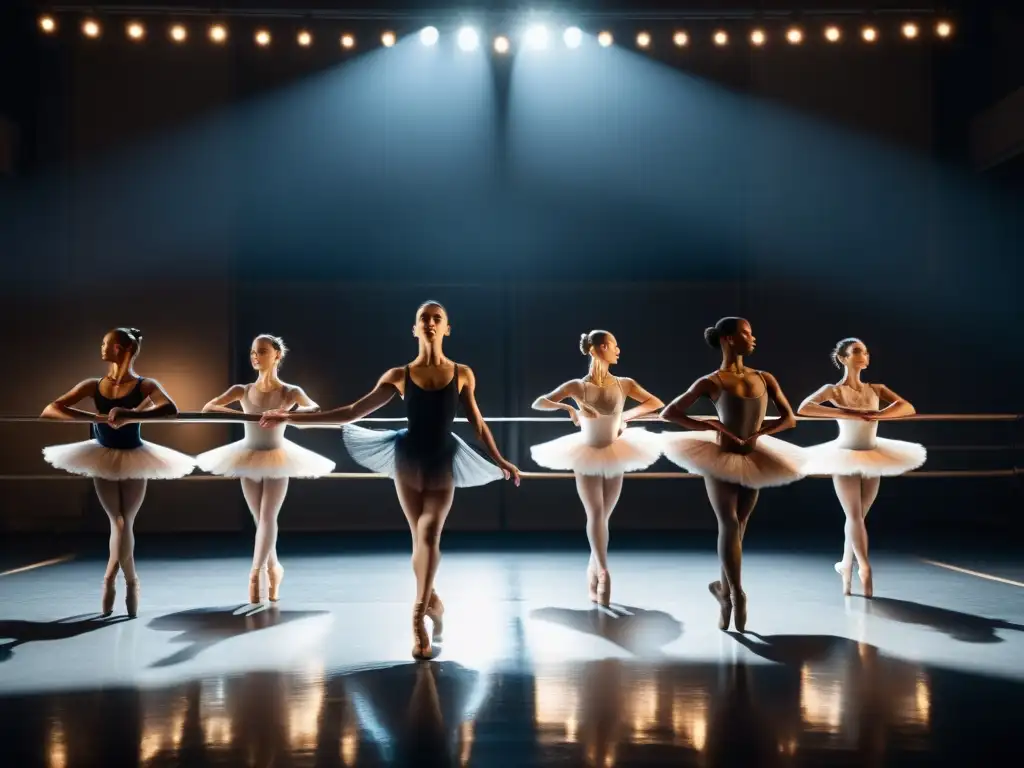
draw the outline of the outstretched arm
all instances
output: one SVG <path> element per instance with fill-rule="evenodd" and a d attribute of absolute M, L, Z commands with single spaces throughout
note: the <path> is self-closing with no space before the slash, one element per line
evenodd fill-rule
<path fill-rule="evenodd" d="M 882 420 L 895 419 L 913 415 L 917 412 L 912 404 L 882 384 L 873 385 L 877 392 L 881 401 L 889 403 L 886 407 L 882 409 L 872 416 L 876 419 Z"/>
<path fill-rule="evenodd" d="M 399 391 L 399 387 L 404 375 L 404 369 L 391 369 L 380 378 L 373 390 L 358 400 L 351 404 L 327 411 L 310 411 L 294 412 L 281 409 L 264 412 L 260 424 L 265 427 L 281 423 L 333 425 L 344 425 L 365 417 L 387 404 Z"/>
<path fill-rule="evenodd" d="M 663 409 L 665 405 L 660 399 L 643 389 L 635 380 L 628 378 L 623 378 L 625 394 L 639 404 L 624 412 L 622 418 L 624 423 L 641 417 L 647 414 Z"/>
<path fill-rule="evenodd" d="M 718 419 L 697 420 L 687 415 L 688 411 L 700 397 L 705 396 L 710 399 L 717 393 L 718 385 L 709 377 L 703 377 L 695 382 L 688 390 L 674 400 L 662 410 L 660 416 L 661 420 L 677 424 L 691 430 L 698 431 L 714 430 L 719 432 L 737 443 L 742 442 L 728 430 Z"/>
<path fill-rule="evenodd" d="M 763 371 L 761 372 L 767 387 L 768 395 L 774 403 L 779 413 L 779 418 L 764 426 L 745 442 L 751 442 L 755 437 L 770 435 L 790 429 L 796 426 L 797 422 L 792 408 L 777 381 L 771 374 Z"/>
<path fill-rule="evenodd" d="M 222 394 L 206 403 L 201 410 L 205 413 L 212 412 L 235 414 L 240 414 L 239 410 L 228 407 L 230 405 L 241 400 L 244 396 L 246 388 L 242 385 L 234 385 Z"/>
<path fill-rule="evenodd" d="M 476 384 L 475 375 L 469 367 L 463 365 L 459 369 L 463 377 L 463 382 L 459 395 L 461 401 L 469 422 L 473 427 L 479 440 L 483 443 L 491 457 L 495 462 L 505 473 L 507 479 L 511 476 L 518 487 L 520 480 L 520 472 L 518 468 L 506 460 L 500 452 L 494 440 L 492 433 L 483 418 L 475 398 L 475 390 Z"/>
<path fill-rule="evenodd" d="M 47 405 L 41 413 L 41 417 L 61 420 L 98 421 L 106 421 L 105 417 L 73 407 L 84 399 L 94 396 L 98 386 L 98 379 L 88 379 L 82 381 L 66 393 Z"/>

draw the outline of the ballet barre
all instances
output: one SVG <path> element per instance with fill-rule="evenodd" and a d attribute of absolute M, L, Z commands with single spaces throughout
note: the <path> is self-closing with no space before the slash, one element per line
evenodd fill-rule
<path fill-rule="evenodd" d="M 1024 420 L 1024 414 L 979 414 L 918 414 L 882 420 L 886 423 L 897 422 L 1014 422 Z M 143 420 L 129 423 L 174 423 L 179 422 L 202 423 L 260 422 L 261 414 L 246 414 L 208 413 L 187 411 L 171 416 Z M 31 423 L 82 424 L 106 423 L 105 418 L 87 419 L 66 419 L 20 415 L 0 415 L 0 423 Z M 569 418 L 564 416 L 491 417 L 484 416 L 484 420 L 489 423 L 569 423 Z M 351 423 L 406 423 L 406 417 L 370 417 L 357 420 Z M 341 424 L 326 424 L 287 422 L 288 426 L 305 429 L 316 428 L 340 428 Z M 657 415 L 646 415 L 628 422 L 663 423 Z M 796 417 L 799 422 L 827 422 L 833 420 L 829 417 Z M 690 417 L 698 421 L 717 420 L 717 416 L 695 416 Z M 468 419 L 461 417 L 454 419 L 458 423 L 469 423 Z M 765 417 L 766 422 L 778 420 L 778 416 Z"/>

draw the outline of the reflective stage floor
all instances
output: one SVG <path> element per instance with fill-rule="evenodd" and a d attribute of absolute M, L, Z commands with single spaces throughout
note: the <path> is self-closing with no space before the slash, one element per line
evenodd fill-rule
<path fill-rule="evenodd" d="M 102 562 L 84 556 L 31 568 L 28 553 L 6 553 L 0 578 L 0 766 L 344 766 L 411 765 L 566 766 L 963 765 L 1014 755 L 1024 710 L 1024 562 L 1006 556 L 883 551 L 875 552 L 876 598 L 842 597 L 832 551 L 809 545 L 750 548 L 744 563 L 750 617 L 746 636 L 716 630 L 717 607 L 705 585 L 717 575 L 713 533 L 693 547 L 632 549 L 612 543 L 613 608 L 599 610 L 588 603 L 581 549 L 501 551 L 459 547 L 445 555 L 437 587 L 447 606 L 445 637 L 433 662 L 414 663 L 410 658 L 412 581 L 407 552 L 396 547 L 331 553 L 329 545 L 297 554 L 281 541 L 286 574 L 278 605 L 245 605 L 249 562 L 241 553 L 197 555 L 187 548 L 139 556 L 143 606 L 137 620 L 124 618 L 122 582 L 118 586 L 118 609 L 107 621 L 97 617 Z"/>

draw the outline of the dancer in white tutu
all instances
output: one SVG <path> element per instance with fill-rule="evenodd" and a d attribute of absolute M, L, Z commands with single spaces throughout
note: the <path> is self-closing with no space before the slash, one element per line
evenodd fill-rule
<path fill-rule="evenodd" d="M 350 405 L 317 413 L 295 414 L 278 410 L 264 413 L 261 423 L 267 427 L 285 422 L 345 425 L 344 443 L 355 461 L 372 471 L 393 477 L 398 497 L 410 527 L 413 543 L 413 568 L 418 588 L 413 613 L 413 657 L 422 659 L 432 656 L 431 638 L 426 631 L 424 617 L 432 618 L 434 640 L 440 636 L 444 607 L 433 588 L 440 557 L 440 536 L 457 487 L 477 486 L 511 476 L 519 484 L 519 470 L 502 456 L 478 408 L 475 397 L 476 378 L 472 370 L 448 359 L 443 352 L 443 339 L 451 333 L 447 312 L 441 304 L 430 300 L 418 308 L 412 332 L 418 343 L 419 351 L 412 363 L 386 371 L 371 392 Z M 409 427 L 401 430 L 371 430 L 349 424 L 369 415 L 391 401 L 397 393 L 405 402 Z M 460 401 L 477 435 L 496 464 L 491 464 L 450 431 Z"/>
<path fill-rule="evenodd" d="M 323 476 L 333 471 L 335 463 L 284 438 L 285 424 L 267 428 L 251 422 L 244 422 L 245 439 L 203 453 L 196 458 L 197 467 L 208 473 L 241 479 L 242 492 L 256 525 L 253 562 L 249 580 L 249 602 L 261 602 L 261 577 L 266 574 L 268 598 L 277 602 L 284 572 L 277 555 L 278 517 L 287 493 L 289 477 L 308 478 Z M 261 414 L 270 410 L 317 412 L 319 408 L 300 387 L 287 384 L 278 377 L 278 369 L 288 350 L 281 338 L 263 333 L 255 338 L 250 349 L 250 363 L 258 373 L 256 383 L 236 385 L 204 406 L 203 412 L 239 413 L 229 405 L 238 402 L 245 414 Z"/>
<path fill-rule="evenodd" d="M 620 350 L 614 336 L 608 331 L 594 330 L 581 336 L 580 351 L 590 358 L 589 374 L 584 378 L 568 381 L 552 392 L 537 399 L 532 407 L 539 410 L 565 410 L 581 431 L 530 447 L 535 462 L 547 468 L 574 471 L 578 492 L 587 516 L 586 530 L 591 549 L 587 571 L 590 600 L 606 606 L 610 600 L 611 583 L 607 562 L 610 517 L 621 493 L 624 473 L 646 469 L 662 455 L 659 437 L 640 428 L 624 428 L 628 421 L 663 408 L 664 404 L 631 379 L 613 376 L 608 369 L 619 360 Z M 623 410 L 627 396 L 640 404 L 627 411 Z M 578 409 L 563 401 L 571 398 L 576 402 Z"/>
<path fill-rule="evenodd" d="M 795 426 L 796 422 L 792 409 L 775 378 L 769 373 L 747 368 L 743 359 L 755 350 L 755 339 L 749 322 L 743 318 L 727 317 L 705 331 L 705 340 L 712 348 L 721 348 L 722 362 L 719 370 L 696 381 L 689 390 L 667 406 L 662 413 L 662 418 L 696 432 L 664 434 L 664 452 L 667 458 L 689 471 L 704 477 L 708 497 L 718 520 L 718 551 L 722 568 L 721 580 L 710 583 L 708 588 L 721 605 L 719 628 L 728 629 L 731 617 L 738 631 L 745 631 L 747 600 L 741 581 L 742 544 L 746 528 L 761 488 L 785 485 L 802 477 L 803 449 L 770 436 Z M 719 419 L 699 420 L 689 417 L 686 412 L 703 395 L 714 403 Z M 764 421 L 769 397 L 774 403 L 781 417 L 765 425 Z"/>
<path fill-rule="evenodd" d="M 126 607 L 128 615 L 134 617 L 138 612 L 140 585 L 134 559 L 134 520 L 143 502 L 148 480 L 181 478 L 194 470 L 194 460 L 185 454 L 142 440 L 139 421 L 176 416 L 175 404 L 156 380 L 139 376 L 132 368 L 140 349 L 143 334 L 136 328 L 118 328 L 104 335 L 101 347 L 101 359 L 109 365 L 108 373 L 102 379 L 87 379 L 45 407 L 41 415 L 46 418 L 92 422 L 90 440 L 69 444 L 50 446 L 43 449 L 44 459 L 56 468 L 93 478 L 96 493 L 110 521 L 109 557 L 104 577 L 101 602 L 103 616 L 110 615 L 114 608 L 116 578 L 119 568 L 123 573 L 126 585 Z M 94 399 L 96 414 L 74 407 L 87 397 Z"/>
<path fill-rule="evenodd" d="M 809 458 L 804 469 L 807 474 L 832 475 L 836 493 L 846 516 L 843 560 L 834 566 L 841 577 L 844 595 L 851 595 L 853 558 L 857 560 L 859 575 L 865 597 L 873 596 L 873 580 L 868 554 L 868 540 L 865 519 L 878 493 L 881 477 L 899 475 L 920 467 L 926 461 L 926 449 L 919 444 L 877 437 L 878 421 L 914 415 L 915 409 L 911 404 L 883 385 L 863 382 L 860 375 L 870 364 L 870 354 L 863 341 L 850 337 L 838 342 L 832 353 L 833 364 L 845 371 L 839 384 L 824 386 L 804 400 L 797 411 L 802 416 L 837 419 L 840 434 L 836 440 L 807 449 Z M 884 408 L 879 408 L 883 401 L 889 404 Z"/>

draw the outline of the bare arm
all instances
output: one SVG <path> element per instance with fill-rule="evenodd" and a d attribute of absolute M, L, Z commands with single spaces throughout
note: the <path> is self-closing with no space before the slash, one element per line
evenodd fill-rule
<path fill-rule="evenodd" d="M 573 406 L 562 401 L 571 398 L 580 403 L 583 399 L 583 384 L 578 378 L 564 383 L 551 392 L 536 399 L 531 406 L 533 409 L 546 411 L 557 410 L 574 411 Z"/>
<path fill-rule="evenodd" d="M 746 441 L 749 442 L 755 437 L 775 434 L 795 427 L 797 423 L 793 410 L 776 379 L 769 373 L 762 371 L 761 373 L 767 387 L 768 394 L 774 403 L 780 415 L 778 419 L 763 427 Z"/>
<path fill-rule="evenodd" d="M 293 412 L 280 409 L 264 412 L 260 422 L 263 427 L 285 422 L 300 425 L 311 424 L 334 425 L 344 425 L 363 418 L 387 404 L 399 391 L 400 384 L 404 379 L 404 368 L 390 369 L 378 381 L 375 388 L 354 403 L 331 410 Z"/>
<path fill-rule="evenodd" d="M 175 403 L 157 380 L 146 378 L 139 383 L 144 400 L 136 409 L 112 409 L 111 414 L 120 411 L 129 415 L 132 422 L 172 417 L 178 415 L 178 409 Z M 112 424 L 120 419 L 108 415 L 108 419 Z"/>
<path fill-rule="evenodd" d="M 84 399 L 94 397 L 98 386 L 98 379 L 88 379 L 82 381 L 66 393 L 50 403 L 43 410 L 40 417 L 64 420 L 74 420 L 95 422 L 107 420 L 103 416 L 73 407 Z"/>
<path fill-rule="evenodd" d="M 241 413 L 236 409 L 228 407 L 229 405 L 239 401 L 244 397 L 245 389 L 244 385 L 234 385 L 219 396 L 211 400 L 203 406 L 202 410 L 204 413 L 209 412 L 217 412 L 235 414 Z"/>
<path fill-rule="evenodd" d="M 856 420 L 860 417 L 847 412 L 839 407 L 829 407 L 823 404 L 829 402 L 834 403 L 835 389 L 834 385 L 825 385 L 807 397 L 800 405 L 797 412 L 800 416 L 820 418 Z"/>
<path fill-rule="evenodd" d="M 661 420 L 677 424 L 691 430 L 698 431 L 714 430 L 719 432 L 738 443 L 742 442 L 729 432 L 721 422 L 716 419 L 700 420 L 694 419 L 687 415 L 688 411 L 700 397 L 712 398 L 718 392 L 718 385 L 709 377 L 703 377 L 695 382 L 688 390 L 674 400 L 663 409 L 660 416 Z"/>
<path fill-rule="evenodd" d="M 875 419 L 882 420 L 895 419 L 913 415 L 917 412 L 912 404 L 882 384 L 872 385 L 876 390 L 881 401 L 890 403 L 874 415 Z"/>
<path fill-rule="evenodd" d="M 459 395 L 461 401 L 469 422 L 473 427 L 479 440 L 483 443 L 491 457 L 506 474 L 506 479 L 511 475 L 518 486 L 520 479 L 519 470 L 502 456 L 494 440 L 492 433 L 483 418 L 475 398 L 475 389 L 476 385 L 475 374 L 468 366 L 462 366 L 460 370 L 464 381 L 460 390 Z"/>
<path fill-rule="evenodd" d="M 622 418 L 624 423 L 638 418 L 650 413 L 663 409 L 665 405 L 660 399 L 646 391 L 634 380 L 629 378 L 619 379 L 625 383 L 624 389 L 626 396 L 631 398 L 639 404 L 624 412 Z"/>
<path fill-rule="evenodd" d="M 322 411 L 320 406 L 307 395 L 301 387 L 291 386 L 289 388 L 288 403 L 293 413 L 314 413 Z"/>

